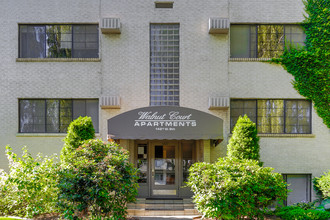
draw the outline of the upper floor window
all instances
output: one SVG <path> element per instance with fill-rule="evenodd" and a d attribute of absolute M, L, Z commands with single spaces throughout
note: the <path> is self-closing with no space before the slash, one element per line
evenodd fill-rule
<path fill-rule="evenodd" d="M 151 24 L 150 27 L 150 105 L 153 106 L 169 105 L 174 106 L 179 106 L 179 37 L 179 24 Z"/>
<path fill-rule="evenodd" d="M 283 53 L 285 46 L 288 46 L 289 44 L 296 45 L 304 45 L 305 37 L 304 30 L 298 25 L 276 25 L 264 24 L 262 25 L 231 25 L 230 30 L 230 42 L 231 58 L 274 58 L 278 57 Z"/>
<path fill-rule="evenodd" d="M 61 25 L 19 25 L 19 57 L 23 58 L 99 58 L 98 25 L 94 25 L 90 24 L 86 25 L 68 25 L 65 24 Z"/>
<path fill-rule="evenodd" d="M 231 100 L 230 107 L 230 119 L 231 131 L 236 123 L 239 116 L 247 115 L 257 126 L 258 133 L 271 134 L 311 134 L 311 102 L 306 100 L 281 100 L 261 99 L 259 100 Z"/>
<path fill-rule="evenodd" d="M 99 118 L 98 114 L 99 110 L 98 101 L 97 99 L 20 99 L 19 102 L 19 133 L 65 133 L 71 121 L 81 116 L 91 116 L 95 131 L 98 132 L 99 122 Z"/>

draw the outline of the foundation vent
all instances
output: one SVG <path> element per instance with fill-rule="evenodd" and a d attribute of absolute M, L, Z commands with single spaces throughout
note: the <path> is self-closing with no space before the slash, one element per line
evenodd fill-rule
<path fill-rule="evenodd" d="M 102 18 L 101 25 L 101 30 L 103 34 L 120 34 L 121 32 L 121 26 L 120 19 L 118 18 Z"/>
<path fill-rule="evenodd" d="M 118 96 L 103 96 L 101 97 L 101 101 L 100 105 L 102 109 L 119 109 L 121 107 L 120 104 L 120 97 Z"/>
<path fill-rule="evenodd" d="M 230 101 L 229 97 L 209 97 L 209 108 L 210 110 L 223 109 L 228 109 L 230 105 Z"/>
<path fill-rule="evenodd" d="M 209 18 L 209 33 L 212 34 L 228 34 L 230 25 L 229 19 L 227 18 Z"/>

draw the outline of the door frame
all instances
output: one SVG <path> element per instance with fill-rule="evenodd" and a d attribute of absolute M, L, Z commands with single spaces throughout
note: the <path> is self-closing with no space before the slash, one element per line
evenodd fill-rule
<path fill-rule="evenodd" d="M 149 168 L 150 166 L 149 173 L 150 180 L 149 183 L 149 188 L 150 192 L 149 193 L 150 197 L 160 197 L 164 198 L 169 197 L 175 198 L 179 197 L 179 189 L 181 181 L 180 169 L 181 165 L 179 162 L 180 162 L 180 149 L 179 144 L 181 143 L 177 140 L 156 140 L 154 141 L 150 141 L 149 144 Z M 154 175 L 155 171 L 155 146 L 163 146 L 165 145 L 170 146 L 174 146 L 175 148 L 175 184 L 173 185 L 163 185 L 159 186 L 155 185 Z M 154 191 L 157 190 L 158 192 Z"/>

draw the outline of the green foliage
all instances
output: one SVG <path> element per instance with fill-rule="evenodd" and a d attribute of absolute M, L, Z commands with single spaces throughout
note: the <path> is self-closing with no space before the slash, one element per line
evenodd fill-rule
<path fill-rule="evenodd" d="M 0 172 L 0 215 L 12 215 L 31 218 L 31 217 L 45 213 L 56 212 L 57 195 L 58 191 L 56 185 L 57 178 L 56 169 L 57 165 L 53 162 L 56 158 L 55 156 L 49 157 L 43 157 L 39 153 L 35 159 L 28 152 L 24 147 L 21 159 L 16 155 L 8 145 L 5 150 L 9 161 L 10 171 L 8 174 L 4 171 Z"/>
<path fill-rule="evenodd" d="M 100 140 L 87 140 L 79 147 L 75 151 L 72 155 L 71 161 L 66 166 L 62 166 L 59 175 L 59 186 L 60 191 L 59 198 L 59 206 L 60 206 L 65 218 L 73 219 L 74 216 L 83 217 L 89 216 L 95 218 L 114 217 L 118 219 L 124 219 L 126 215 L 126 204 L 134 201 L 137 194 L 138 180 L 137 171 L 133 164 L 129 163 L 129 152 L 113 143 L 104 143 Z"/>
<path fill-rule="evenodd" d="M 296 203 L 291 206 L 295 206 L 305 210 L 314 209 L 316 209 L 316 201 L 312 202 L 305 202 L 307 201 L 303 202 L 305 201 L 297 203 Z"/>
<path fill-rule="evenodd" d="M 324 174 L 319 177 L 315 177 L 313 180 L 314 188 L 318 194 L 321 194 L 322 198 L 327 199 L 325 198 L 330 198 L 330 170 L 329 172 Z"/>
<path fill-rule="evenodd" d="M 204 163 L 195 163 L 190 169 L 190 174 L 188 180 L 188 184 L 194 193 L 194 202 L 199 212 L 203 213 L 204 217 L 226 219 L 238 219 L 247 216 L 250 218 L 259 218 L 263 219 L 263 215 L 268 206 L 272 204 L 275 200 L 284 200 L 287 196 L 286 184 L 283 180 L 282 174 L 274 173 L 272 168 L 259 166 L 258 161 L 245 159 L 239 160 L 236 158 L 221 158 L 214 164 Z"/>
<path fill-rule="evenodd" d="M 258 160 L 260 159 L 259 150 L 259 138 L 257 135 L 257 131 L 255 123 L 254 123 L 249 119 L 247 115 L 243 115 L 245 116 L 243 117 L 240 116 L 233 130 L 233 132 L 232 136 L 229 141 L 227 154 L 229 158 L 248 159 Z"/>
<path fill-rule="evenodd" d="M 70 162 L 72 159 L 73 155 L 72 155 L 79 146 L 86 140 L 92 139 L 95 138 L 95 131 L 92 123 L 92 119 L 89 117 L 80 117 L 69 124 L 66 138 L 64 140 L 65 144 L 61 152 L 61 162 L 63 165 Z"/>
<path fill-rule="evenodd" d="M 308 209 L 306 210 L 298 206 L 288 206 L 284 207 L 281 207 L 276 209 L 275 211 L 275 215 L 285 220 L 327 220 L 330 218 L 330 214 L 329 212 L 311 209 Z"/>
<path fill-rule="evenodd" d="M 329 129 L 330 127 L 330 48 L 330 0 L 305 0 L 305 10 L 308 15 L 302 25 L 305 30 L 306 36 L 305 47 L 298 49 L 291 46 L 290 48 L 285 50 L 280 59 L 273 59 L 273 62 L 280 63 L 288 72 L 294 76 L 293 86 L 303 96 L 310 100 L 312 100 L 317 113 L 323 120 Z"/>

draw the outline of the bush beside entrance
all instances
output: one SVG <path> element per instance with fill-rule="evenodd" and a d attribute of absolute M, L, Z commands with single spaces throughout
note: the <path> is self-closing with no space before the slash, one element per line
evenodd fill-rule
<path fill-rule="evenodd" d="M 20 159 L 8 146 L 7 153 L 10 165 L 10 172 L 8 173 L 0 170 L 0 215 L 12 215 L 31 218 L 49 213 L 60 213 L 64 218 L 69 219 L 85 218 L 90 219 L 125 219 L 127 209 L 126 204 L 135 200 L 137 193 L 137 169 L 128 161 L 129 152 L 114 143 L 105 143 L 102 141 L 93 139 L 95 134 L 92 123 L 91 118 L 88 117 L 82 118 L 81 117 L 71 123 L 68 129 L 68 134 L 65 140 L 65 146 L 62 151 L 60 164 L 56 164 L 55 156 L 51 157 L 43 157 L 39 154 L 35 159 L 25 149 Z"/>

